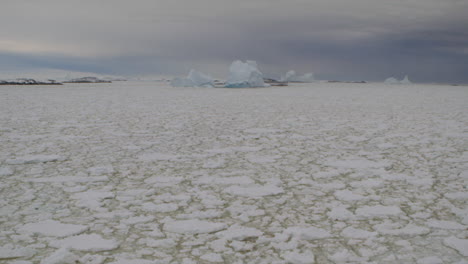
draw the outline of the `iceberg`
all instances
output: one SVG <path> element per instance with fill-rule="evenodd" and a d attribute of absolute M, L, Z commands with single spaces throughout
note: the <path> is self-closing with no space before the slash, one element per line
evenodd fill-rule
<path fill-rule="evenodd" d="M 399 81 L 399 80 L 393 77 L 388 78 L 383 82 L 386 84 L 411 84 L 413 83 L 409 80 L 408 75 L 406 75 L 403 80 Z"/>
<path fill-rule="evenodd" d="M 293 70 L 288 71 L 285 75 L 286 76 L 282 76 L 280 80 L 281 81 L 285 82 L 289 82 L 296 78 L 296 72 Z"/>
<path fill-rule="evenodd" d="M 404 79 L 401 81 L 399 82 L 402 84 L 411 84 L 413 83 L 409 80 L 408 75 L 405 75 Z"/>
<path fill-rule="evenodd" d="M 386 84 L 400 84 L 400 81 L 393 77 L 389 77 L 391 78 L 387 78 L 384 82 Z"/>
<path fill-rule="evenodd" d="M 171 85 L 174 87 L 214 87 L 214 82 L 213 78 L 205 74 L 192 69 L 186 78 L 177 77 L 175 78 L 171 81 Z"/>
<path fill-rule="evenodd" d="M 294 82 L 309 83 L 316 82 L 315 78 L 313 73 L 309 73 L 299 76 L 298 76 L 294 70 L 289 70 L 283 77 L 282 75 L 281 81 L 286 82 Z"/>
<path fill-rule="evenodd" d="M 230 88 L 237 88 L 260 87 L 268 87 L 269 85 L 264 83 L 263 75 L 258 69 L 256 61 L 251 61 L 247 60 L 245 63 L 239 60 L 232 63 L 229 69 L 229 75 L 225 85 L 225 87 Z"/>

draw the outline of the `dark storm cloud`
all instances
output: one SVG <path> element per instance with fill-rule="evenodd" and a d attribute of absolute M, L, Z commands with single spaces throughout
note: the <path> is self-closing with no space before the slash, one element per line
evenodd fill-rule
<path fill-rule="evenodd" d="M 468 82 L 468 31 L 464 25 L 468 24 L 468 2 L 455 0 L 444 1 L 426 0 L 386 1 L 358 0 L 354 1 L 337 0 L 327 1 L 284 0 L 220 1 L 211 0 L 191 1 L 154 1 L 144 0 L 132 1 L 110 0 L 94 1 L 87 0 L 73 1 L 44 0 L 40 1 L 16 0 L 5 0 L 0 11 L 0 27 L 2 34 L 0 41 L 0 69 L 8 67 L 43 67 L 128 75 L 143 73 L 166 74 L 183 74 L 191 68 L 196 68 L 223 78 L 230 62 L 235 59 L 250 59 L 257 60 L 263 71 L 273 77 L 292 69 L 301 72 L 314 71 L 318 77 L 329 79 L 380 80 L 392 76 L 401 78 L 406 73 L 415 81 L 454 82 Z"/>

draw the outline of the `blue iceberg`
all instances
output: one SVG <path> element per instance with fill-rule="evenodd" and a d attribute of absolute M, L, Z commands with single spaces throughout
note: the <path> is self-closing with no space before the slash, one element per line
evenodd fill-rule
<path fill-rule="evenodd" d="M 225 85 L 225 87 L 230 88 L 239 88 L 262 87 L 268 87 L 269 85 L 264 83 L 263 75 L 258 69 L 257 65 L 255 61 L 249 61 L 244 62 L 237 60 L 232 63 L 229 69 L 229 75 Z"/>

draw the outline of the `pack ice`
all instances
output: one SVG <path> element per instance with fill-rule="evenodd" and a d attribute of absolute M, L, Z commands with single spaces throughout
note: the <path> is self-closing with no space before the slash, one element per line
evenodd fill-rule
<path fill-rule="evenodd" d="M 96 264 L 205 263 L 311 263 L 338 264 L 443 263 L 468 264 L 468 146 L 466 125 L 468 121 L 468 90 L 463 86 L 417 84 L 393 88 L 382 83 L 353 84 L 339 83 L 291 83 L 287 89 L 176 89 L 164 82 L 141 82 L 128 81 L 107 84 L 75 84 L 62 87 L 1 87 L 0 92 L 0 264 Z"/>

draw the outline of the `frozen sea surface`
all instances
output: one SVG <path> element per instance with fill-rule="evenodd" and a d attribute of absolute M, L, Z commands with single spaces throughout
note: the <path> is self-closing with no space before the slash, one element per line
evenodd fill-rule
<path fill-rule="evenodd" d="M 342 84 L 321 83 L 254 89 L 176 88 L 156 83 L 123 82 L 108 84 L 74 84 L 57 87 L 0 87 L 0 263 L 87 263 L 419 263 L 468 263 L 468 87 L 426 85 Z"/>

